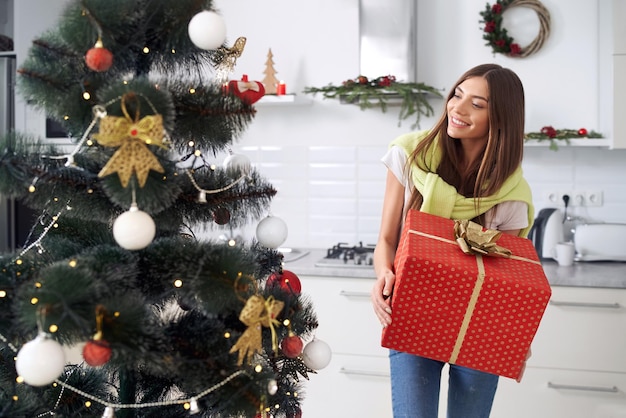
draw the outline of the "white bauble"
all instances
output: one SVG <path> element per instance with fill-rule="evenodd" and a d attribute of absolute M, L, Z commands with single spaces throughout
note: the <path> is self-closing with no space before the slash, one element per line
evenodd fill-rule
<path fill-rule="evenodd" d="M 332 353 L 329 345 L 323 341 L 315 339 L 305 346 L 302 353 L 302 360 L 306 366 L 314 370 L 319 370 L 325 368 L 330 362 L 332 357 Z"/>
<path fill-rule="evenodd" d="M 23 345 L 17 354 L 15 365 L 18 375 L 24 379 L 24 382 L 32 386 L 44 386 L 53 383 L 63 372 L 66 362 L 63 347 L 57 342 L 42 332 L 33 340 Z"/>
<path fill-rule="evenodd" d="M 270 395 L 274 395 L 277 393 L 278 389 L 278 384 L 276 380 L 274 379 L 270 379 L 268 383 L 268 392 Z"/>
<path fill-rule="evenodd" d="M 188 31 L 191 41 L 199 48 L 206 50 L 215 50 L 222 46 L 226 38 L 226 26 L 222 17 L 217 13 L 205 10 L 193 16 L 188 25 Z"/>
<path fill-rule="evenodd" d="M 256 229 L 256 236 L 259 243 L 265 247 L 274 249 L 277 248 L 284 243 L 287 237 L 288 231 L 286 223 L 280 218 L 273 216 L 268 216 L 259 222 Z"/>
<path fill-rule="evenodd" d="M 120 215 L 115 221 L 113 225 L 113 234 L 116 241 L 122 248 L 129 250 L 138 250 L 147 247 L 152 241 L 156 232 L 156 227 L 152 218 L 145 212 L 139 210 L 136 204 L 132 204 L 130 210 Z"/>
<path fill-rule="evenodd" d="M 252 167 L 250 159 L 246 156 L 242 154 L 229 154 L 225 159 L 223 163 L 224 168 L 230 175 L 234 177 L 238 177 L 242 175 L 249 175 Z"/>

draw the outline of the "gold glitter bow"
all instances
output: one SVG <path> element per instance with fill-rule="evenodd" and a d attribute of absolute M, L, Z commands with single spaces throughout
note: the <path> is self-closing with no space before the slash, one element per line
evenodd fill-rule
<path fill-rule="evenodd" d="M 488 229 L 484 230 L 481 225 L 467 220 L 456 220 L 454 226 L 455 237 L 458 244 L 462 251 L 467 254 L 481 254 L 491 256 L 510 258 L 512 252 L 508 249 L 497 245 L 496 241 L 500 238 L 502 231 Z"/>
<path fill-rule="evenodd" d="M 244 37 L 238 37 L 231 48 L 223 47 L 218 48 L 217 51 L 221 57 L 218 56 L 217 63 L 217 71 L 216 78 L 221 81 L 228 79 L 228 74 L 232 72 L 238 58 L 242 55 L 247 39 Z"/>
<path fill-rule="evenodd" d="M 155 145 L 167 149 L 163 142 L 164 133 L 162 116 L 158 114 L 146 116 L 140 119 L 139 102 L 133 93 L 122 95 L 121 106 L 124 117 L 106 116 L 101 120 L 98 134 L 94 134 L 94 138 L 103 146 L 119 147 L 97 176 L 102 177 L 117 172 L 123 187 L 127 187 L 131 175 L 135 172 L 140 188 L 145 185 L 148 174 L 151 169 L 160 173 L 165 171 L 154 154 L 148 149 L 147 145 Z M 126 100 L 136 100 L 136 106 L 135 118 L 131 118 L 126 107 Z"/>
<path fill-rule="evenodd" d="M 269 327 L 272 334 L 272 348 L 276 353 L 278 349 L 278 345 L 276 332 L 274 326 L 280 323 L 276 318 L 284 306 L 284 302 L 275 299 L 270 296 L 266 301 L 261 295 L 253 295 L 247 300 L 245 305 L 240 314 L 239 319 L 248 327 L 243 333 L 233 347 L 231 348 L 230 353 L 238 352 L 238 365 L 242 365 L 245 357 L 249 364 L 253 356 L 262 350 L 262 326 Z"/>

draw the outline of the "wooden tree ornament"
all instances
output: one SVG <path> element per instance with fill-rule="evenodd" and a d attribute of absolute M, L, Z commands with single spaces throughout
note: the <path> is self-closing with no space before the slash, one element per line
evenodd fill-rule
<path fill-rule="evenodd" d="M 274 67 L 273 56 L 272 52 L 270 47 L 267 55 L 267 59 L 265 64 L 266 68 L 264 72 L 265 78 L 261 81 L 265 88 L 265 94 L 276 94 L 279 81 L 276 77 L 277 72 Z"/>

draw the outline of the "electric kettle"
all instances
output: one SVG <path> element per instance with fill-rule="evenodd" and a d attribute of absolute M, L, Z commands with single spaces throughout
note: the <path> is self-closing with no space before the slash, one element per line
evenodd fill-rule
<path fill-rule="evenodd" d="M 564 241 L 564 216 L 563 212 L 556 208 L 543 208 L 538 214 L 529 233 L 528 237 L 533 243 L 538 255 L 541 260 L 550 259 L 554 259 L 554 250 L 558 242 Z"/>

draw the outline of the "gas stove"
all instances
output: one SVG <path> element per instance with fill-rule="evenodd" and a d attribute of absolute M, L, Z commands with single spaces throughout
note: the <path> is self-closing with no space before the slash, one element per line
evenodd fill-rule
<path fill-rule="evenodd" d="M 358 245 L 350 245 L 346 243 L 338 243 L 327 250 L 327 255 L 319 261 L 315 263 L 315 267 L 335 267 L 358 268 L 373 268 L 373 253 L 376 246 L 369 244 L 364 245 L 360 241 Z"/>

